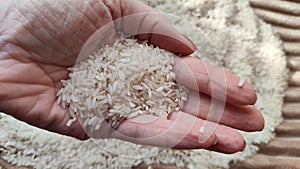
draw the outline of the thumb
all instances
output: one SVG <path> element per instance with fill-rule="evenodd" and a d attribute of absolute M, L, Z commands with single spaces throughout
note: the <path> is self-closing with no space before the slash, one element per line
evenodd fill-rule
<path fill-rule="evenodd" d="M 114 0 L 113 3 L 106 1 L 104 2 L 111 12 L 113 17 L 116 28 L 121 30 L 131 35 L 136 35 L 137 38 L 141 40 L 147 40 L 152 44 L 176 54 L 188 55 L 194 52 L 196 48 L 193 42 L 187 37 L 176 30 L 163 14 L 158 12 L 152 8 L 137 0 Z"/>

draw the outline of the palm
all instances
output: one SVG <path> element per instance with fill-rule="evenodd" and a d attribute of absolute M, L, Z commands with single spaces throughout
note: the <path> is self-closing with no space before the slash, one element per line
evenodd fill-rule
<path fill-rule="evenodd" d="M 80 138 L 85 138 L 84 133 L 77 123 L 70 128 L 65 127 L 66 122 L 69 118 L 68 113 L 56 104 L 56 93 L 60 87 L 60 80 L 68 78 L 68 74 L 67 67 L 72 66 L 75 62 L 78 54 L 85 40 L 100 27 L 107 22 L 111 21 L 111 17 L 107 9 L 103 8 L 98 9 L 104 16 L 100 16 L 80 10 L 83 4 L 90 10 L 100 2 L 98 1 L 89 1 L 88 3 L 71 3 L 63 0 L 54 7 L 45 1 L 40 2 L 26 1 L 24 3 L 11 6 L 9 16 L 4 19 L 1 24 L 7 26 L 1 29 L 8 38 L 6 41 L 1 43 L 2 51 L 5 55 L 0 58 L 6 64 L 0 64 L 0 69 L 2 73 L 0 79 L 6 91 L 11 91 L 8 99 L 1 101 L 2 107 L 6 107 L 2 111 L 10 113 L 17 118 L 39 127 Z M 68 4 L 73 6 L 68 12 L 67 10 L 61 11 Z M 70 13 L 76 14 L 70 18 Z M 47 13 L 51 11 L 51 16 Z M 19 21 L 19 25 L 14 23 Z"/>
<path fill-rule="evenodd" d="M 69 118 L 69 114 L 56 103 L 56 92 L 59 86 L 59 80 L 67 78 L 67 72 L 65 67 L 37 63 L 29 60 L 25 62 L 12 58 L 7 58 L 5 63 L 9 64 L 9 68 L 3 65 L 0 66 L 0 70 L 4 70 L 5 77 L 1 78 L 1 84 L 5 85 L 4 88 L 9 95 L 6 99 L 1 101 L 1 107 L 5 107 L 2 111 L 11 113 L 14 116 L 19 119 L 27 122 L 38 127 L 83 139 L 85 138 L 85 135 L 81 128 L 77 123 L 70 128 L 65 127 L 66 122 Z"/>

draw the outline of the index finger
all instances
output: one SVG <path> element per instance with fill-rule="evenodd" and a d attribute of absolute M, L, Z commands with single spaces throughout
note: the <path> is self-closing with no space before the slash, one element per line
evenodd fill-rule
<path fill-rule="evenodd" d="M 244 84 L 240 85 L 241 80 L 242 79 L 221 68 L 216 67 L 197 58 L 189 57 L 190 56 L 180 58 L 175 56 L 174 71 L 176 75 L 176 81 L 181 84 L 191 89 L 196 90 L 217 99 L 225 99 L 226 102 L 236 105 L 245 105 L 254 104 L 257 98 L 254 90 L 250 84 L 246 82 Z M 214 93 L 214 95 L 211 94 Z"/>
<path fill-rule="evenodd" d="M 127 33 L 131 35 L 137 35 L 138 40 L 148 40 L 152 44 L 176 54 L 188 55 L 192 53 L 196 50 L 196 46 L 194 44 L 190 39 L 179 32 L 173 26 L 163 14 L 158 12 L 152 8 L 144 4 L 143 2 L 135 0 L 129 0 L 127 1 L 118 1 L 115 3 L 121 3 L 118 5 L 111 3 L 105 3 L 113 12 L 111 13 L 116 14 L 118 13 L 122 15 L 113 15 L 114 23 L 117 29 L 120 29 Z M 116 8 L 116 6 L 120 6 L 120 8 Z"/>

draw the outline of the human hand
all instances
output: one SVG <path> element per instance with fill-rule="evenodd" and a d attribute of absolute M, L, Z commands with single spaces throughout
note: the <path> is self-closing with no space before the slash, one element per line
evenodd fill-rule
<path fill-rule="evenodd" d="M 0 110 L 30 124 L 47 130 L 82 139 L 88 138 L 81 126 L 77 121 L 69 127 L 65 126 L 70 117 L 68 111 L 56 104 L 56 93 L 61 86 L 60 80 L 68 78 L 67 67 L 73 66 L 84 43 L 94 32 L 106 24 L 118 18 L 132 14 L 146 12 L 154 12 L 154 10 L 135 0 L 113 1 L 84 0 L 46 1 L 33 0 L 20 3 L 16 0 L 7 1 L 0 7 L 3 14 L 0 18 L 1 25 L 0 30 Z M 217 136 L 218 144 L 210 148 L 214 150 L 227 153 L 239 151 L 244 148 L 244 140 L 234 129 L 220 125 L 214 135 L 204 143 L 198 143 L 199 127 L 203 124 L 209 103 L 209 97 L 201 94 L 200 113 L 199 118 L 187 115 L 195 113 L 192 108 L 199 103 L 193 96 L 193 91 L 184 109 L 186 119 L 196 119 L 195 127 L 188 133 L 181 133 L 177 131 L 171 131 L 169 137 L 186 134 L 188 135 L 174 148 L 207 148 L 214 143 Z M 255 103 L 255 93 L 247 82 L 243 88 L 236 88 L 238 78 L 226 72 L 227 76 L 227 103 L 221 123 L 237 129 L 249 131 L 261 130 L 263 126 L 263 119 L 258 111 L 250 107 L 244 107 L 238 106 Z M 154 34 L 144 34 L 136 37 L 140 39 L 147 39 L 152 43 L 174 53 L 191 54 L 194 48 L 191 42 L 174 29 L 162 18 L 147 18 L 147 13 L 141 23 L 143 28 L 167 32 L 169 36 Z M 176 113 L 168 120 L 160 119 L 150 124 L 145 125 L 139 124 L 137 125 L 131 121 L 126 121 L 119 126 L 118 131 L 132 137 L 139 137 L 145 133 L 152 134 L 156 131 L 167 128 L 176 118 Z M 198 84 L 200 93 L 210 94 L 209 85 L 205 86 L 209 79 L 203 69 L 203 64 L 200 60 L 187 57 L 182 58 L 199 78 Z M 183 70 L 178 61 L 175 71 L 178 77 L 190 77 Z M 160 143 L 154 140 L 144 144 L 168 147 L 168 139 Z M 131 31 L 127 26 L 122 25 L 122 30 Z M 140 27 L 138 24 L 130 26 Z M 112 134 L 112 137 L 119 137 L 116 135 Z M 224 70 L 213 68 L 218 71 Z M 8 8 L 4 9 L 7 4 Z M 133 138 L 132 142 L 136 142 Z"/>

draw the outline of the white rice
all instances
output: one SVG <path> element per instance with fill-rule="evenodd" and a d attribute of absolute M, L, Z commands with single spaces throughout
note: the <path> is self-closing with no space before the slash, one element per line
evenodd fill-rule
<path fill-rule="evenodd" d="M 67 123 L 67 127 L 79 117 L 85 128 L 90 128 L 99 129 L 102 122 L 107 121 L 114 129 L 122 120 L 135 117 L 142 114 L 149 114 L 165 118 L 167 118 L 168 114 L 175 111 L 179 111 L 183 106 L 183 102 L 187 100 L 187 93 L 184 87 L 175 83 L 175 75 L 172 71 L 172 65 L 174 62 L 174 57 L 172 53 L 166 51 L 150 45 L 145 42 L 141 43 L 134 39 L 121 39 L 110 46 L 104 46 L 89 56 L 87 60 L 81 62 L 71 69 L 70 79 L 62 81 L 64 87 L 58 92 L 58 100 L 62 100 L 60 104 L 68 106 L 72 119 Z"/>
<path fill-rule="evenodd" d="M 200 126 L 199 133 L 203 134 L 205 129 L 203 126 L 201 128 Z"/>
<path fill-rule="evenodd" d="M 238 87 L 243 87 L 245 83 L 245 80 L 244 79 L 240 79 L 239 84 L 238 82 Z"/>

